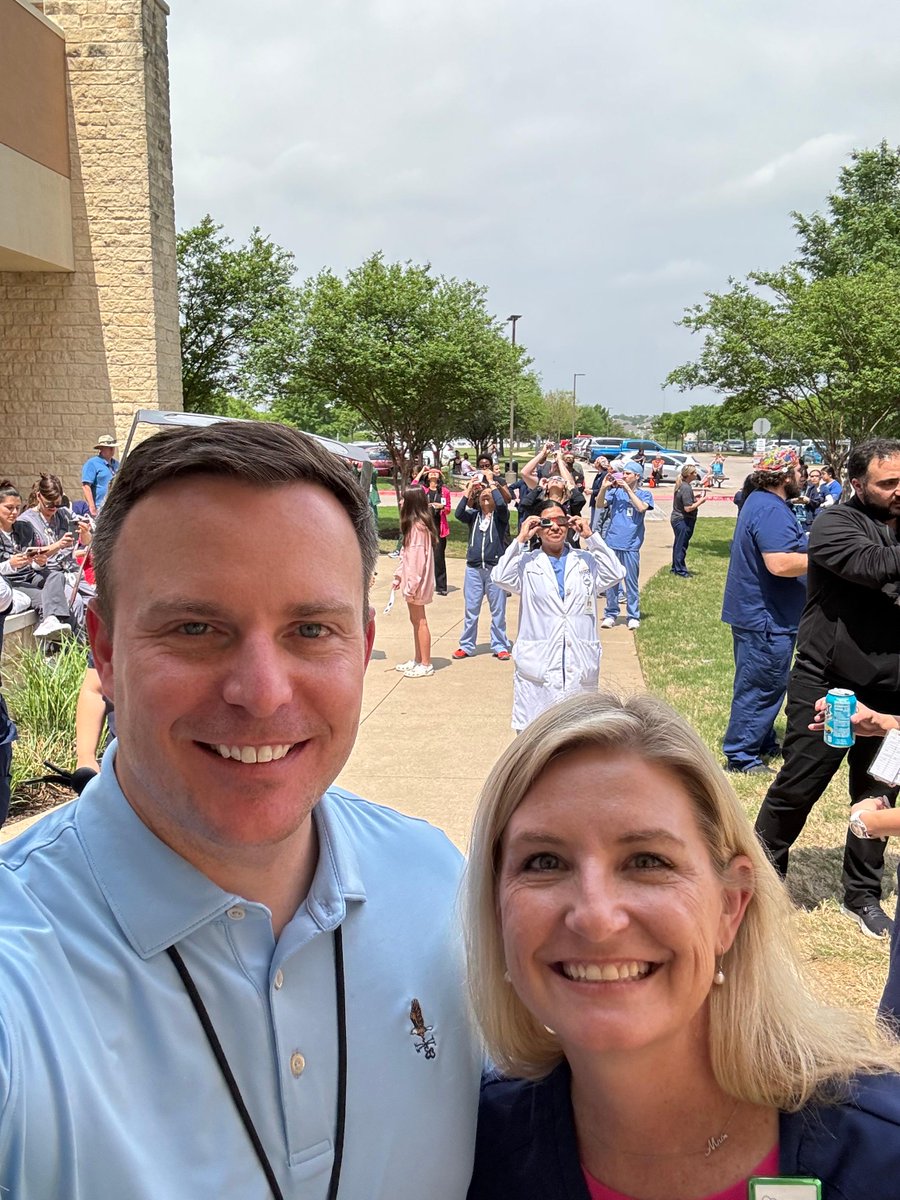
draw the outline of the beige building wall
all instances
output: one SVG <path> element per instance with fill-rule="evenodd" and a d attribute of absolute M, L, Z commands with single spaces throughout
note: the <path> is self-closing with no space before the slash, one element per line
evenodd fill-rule
<path fill-rule="evenodd" d="M 166 22 L 169 8 L 159 0 L 45 0 L 42 12 L 65 33 L 74 270 L 70 272 L 0 271 L 0 472 L 26 488 L 42 469 L 59 474 L 73 499 L 80 494 L 80 470 L 99 434 L 114 433 L 123 440 L 136 408 L 181 408 L 181 394 Z"/>

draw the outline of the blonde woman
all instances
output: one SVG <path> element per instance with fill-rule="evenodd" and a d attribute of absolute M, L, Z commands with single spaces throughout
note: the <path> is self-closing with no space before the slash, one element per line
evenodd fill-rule
<path fill-rule="evenodd" d="M 896 1200 L 900 1178 L 900 1052 L 869 1019 L 822 1004 L 806 984 L 793 943 L 791 905 L 726 779 L 700 739 L 669 707 L 645 695 L 625 701 L 597 694 L 577 696 L 540 717 L 503 755 L 484 785 L 473 833 L 465 893 L 471 994 L 490 1058 L 509 1078 L 484 1085 L 471 1200 L 740 1200 L 772 1194 L 772 1189 L 748 1190 L 749 1181 L 801 1177 L 807 1188 L 790 1196 L 819 1196 L 810 1181 L 821 1181 L 823 1200 Z"/>

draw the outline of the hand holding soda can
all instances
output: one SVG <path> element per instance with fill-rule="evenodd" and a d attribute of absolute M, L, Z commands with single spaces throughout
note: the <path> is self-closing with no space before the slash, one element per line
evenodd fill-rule
<path fill-rule="evenodd" d="M 857 700 L 854 692 L 848 689 L 832 688 L 826 694 L 824 733 L 825 744 L 837 748 L 848 748 L 855 743 L 855 734 L 851 720 L 857 709 Z"/>

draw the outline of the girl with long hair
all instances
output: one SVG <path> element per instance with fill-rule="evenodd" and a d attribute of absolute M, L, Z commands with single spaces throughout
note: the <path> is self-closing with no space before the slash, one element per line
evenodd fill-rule
<path fill-rule="evenodd" d="M 431 639 L 424 607 L 432 601 L 435 589 L 434 564 L 435 529 L 427 494 L 419 485 L 405 488 L 400 501 L 400 527 L 402 546 L 400 557 L 393 581 L 393 590 L 399 590 L 408 607 L 414 638 L 414 658 L 397 666 L 397 670 L 411 679 L 433 675 L 434 669 L 431 660 Z"/>
<path fill-rule="evenodd" d="M 413 480 L 426 491 L 435 528 L 436 538 L 434 546 L 435 568 L 435 589 L 438 595 L 447 595 L 446 545 L 449 534 L 449 516 L 451 505 L 451 493 L 445 484 L 442 471 L 436 467 L 423 466 Z"/>

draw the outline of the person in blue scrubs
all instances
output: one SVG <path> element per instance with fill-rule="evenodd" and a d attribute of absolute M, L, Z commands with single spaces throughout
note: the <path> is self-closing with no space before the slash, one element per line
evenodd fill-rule
<path fill-rule="evenodd" d="M 616 584 L 607 592 L 604 617 L 600 628 L 612 628 L 618 619 L 622 588 L 625 592 L 627 628 L 635 631 L 640 625 L 639 567 L 641 547 L 644 539 L 644 522 L 647 511 L 654 507 L 653 491 L 640 486 L 643 478 L 643 468 L 637 461 L 626 461 L 619 470 L 614 469 L 608 472 L 596 496 L 595 510 L 610 509 L 610 519 L 603 538 L 625 568 L 625 584 Z"/>
<path fill-rule="evenodd" d="M 306 435 L 273 423 L 224 423 L 161 432 L 130 452 L 101 511 L 92 545 L 98 592 L 87 621 L 101 692 L 115 707 L 117 736 L 79 800 L 52 813 L 0 849 L 0 1194 L 22 1200 L 247 1200 L 263 1196 L 299 1200 L 455 1200 L 465 1194 L 471 1169 L 481 1057 L 469 1020 L 454 906 L 463 860 L 441 831 L 332 786 L 354 746 L 375 624 L 367 593 L 378 549 L 366 496 L 347 467 Z M 240 510 L 249 530 L 277 529 L 277 546 L 237 537 L 223 513 Z"/>
<path fill-rule="evenodd" d="M 782 449 L 765 453 L 755 464 L 751 478 L 753 489 L 741 507 L 734 534 L 723 600 L 722 621 L 731 626 L 735 667 L 731 712 L 723 743 L 727 770 L 756 775 L 775 775 L 763 760 L 779 752 L 774 726 L 785 697 L 797 631 L 806 596 L 806 538 L 799 528 L 788 502 L 800 493 L 797 453 Z"/>

